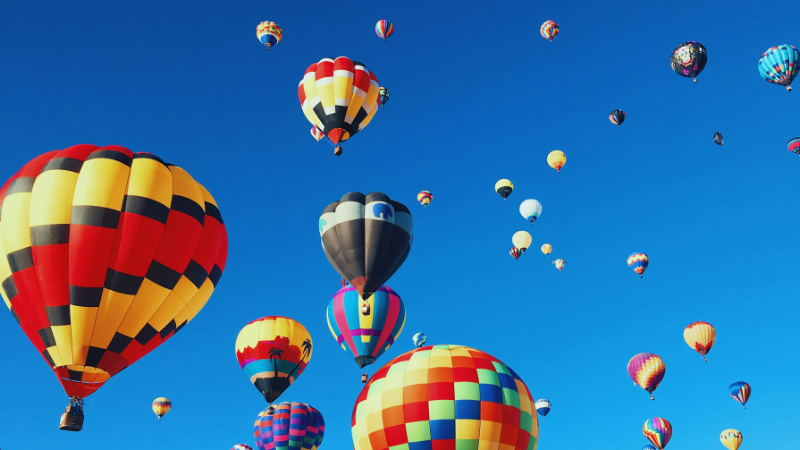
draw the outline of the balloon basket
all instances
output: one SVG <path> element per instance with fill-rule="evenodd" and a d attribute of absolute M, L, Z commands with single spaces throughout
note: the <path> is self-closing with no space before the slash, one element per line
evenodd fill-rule
<path fill-rule="evenodd" d="M 59 429 L 67 431 L 81 431 L 84 420 L 84 415 L 82 410 L 83 406 L 83 399 L 75 397 L 70 400 L 70 404 L 66 407 L 65 412 L 61 414 Z"/>
<path fill-rule="evenodd" d="M 368 378 L 368 374 L 365 372 L 363 372 L 361 376 L 361 382 L 365 384 L 366 383 L 367 383 Z"/>
<path fill-rule="evenodd" d="M 336 156 L 340 156 L 342 153 L 342 148 L 340 146 L 336 146 L 334 150 L 334 153 Z"/>

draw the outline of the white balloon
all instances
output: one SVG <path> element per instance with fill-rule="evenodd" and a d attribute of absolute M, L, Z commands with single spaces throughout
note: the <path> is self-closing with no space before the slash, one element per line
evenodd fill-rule
<path fill-rule="evenodd" d="M 533 224 L 540 215 L 542 211 L 542 205 L 538 200 L 534 199 L 528 199 L 523 201 L 520 205 L 519 210 L 521 215 Z"/>

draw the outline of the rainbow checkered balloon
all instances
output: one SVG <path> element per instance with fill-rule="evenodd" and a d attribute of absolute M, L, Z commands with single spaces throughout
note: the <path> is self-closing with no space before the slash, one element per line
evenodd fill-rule
<path fill-rule="evenodd" d="M 453 345 L 434 345 L 412 350 L 392 360 L 375 373 L 358 397 L 352 413 L 351 427 L 354 450 L 425 449 L 462 449 L 499 448 L 505 450 L 535 450 L 538 444 L 539 428 L 532 395 L 526 385 L 512 369 L 491 355 L 468 347 Z"/>

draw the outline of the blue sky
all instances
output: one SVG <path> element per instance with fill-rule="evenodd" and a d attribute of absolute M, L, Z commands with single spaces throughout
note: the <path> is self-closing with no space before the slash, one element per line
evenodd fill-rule
<path fill-rule="evenodd" d="M 647 443 L 640 430 L 647 417 L 662 416 L 674 425 L 670 449 L 720 449 L 720 431 L 735 427 L 745 434 L 742 449 L 784 447 L 793 441 L 799 415 L 798 392 L 790 386 L 800 368 L 796 330 L 799 245 L 794 224 L 798 223 L 797 157 L 786 150 L 786 140 L 800 134 L 798 95 L 760 79 L 756 61 L 771 45 L 799 43 L 796 25 L 785 19 L 794 2 L 603 2 L 431 2 L 216 2 L 208 1 L 66 2 L 9 0 L 0 14 L 2 179 L 36 155 L 80 143 L 115 144 L 155 154 L 186 169 L 215 196 L 227 226 L 231 246 L 226 270 L 210 303 L 179 335 L 114 378 L 87 401 L 85 430 L 72 434 L 56 429 L 67 396 L 9 314 L 0 314 L 0 387 L 6 407 L 0 409 L 1 448 L 184 448 L 227 449 L 237 443 L 252 444 L 252 423 L 265 402 L 240 371 L 234 353 L 235 336 L 247 322 L 266 315 L 287 315 L 306 325 L 316 345 L 308 369 L 280 400 L 308 402 L 324 413 L 327 427 L 323 449 L 350 448 L 350 413 L 361 386 L 358 369 L 329 333 L 324 311 L 340 280 L 321 250 L 316 220 L 324 207 L 348 191 L 381 191 L 411 207 L 416 237 L 409 258 L 388 284 L 403 297 L 409 314 L 403 334 L 371 370 L 412 348 L 411 335 L 424 330 L 432 344 L 467 344 L 495 355 L 519 372 L 537 398 L 549 398 L 554 408 L 541 428 L 539 449 L 638 449 Z M 329 144 L 313 142 L 297 99 L 297 85 L 307 66 L 323 57 L 344 55 L 363 62 L 392 93 L 390 101 L 336 159 Z M 658 353 L 668 369 L 653 401 L 627 377 L 626 362 L 637 352 Z M 708 48 L 709 62 L 696 84 L 670 70 L 668 59 L 673 47 L 687 40 L 698 40 Z M 714 324 L 719 336 L 706 364 L 683 341 L 682 328 L 699 319 Z M 284 30 L 284 41 L 268 52 L 256 40 L 255 27 L 262 20 L 275 20 Z M 531 230 L 535 247 L 516 262 L 508 255 L 513 232 Z M 536 197 L 544 208 L 534 230 L 516 211 L 520 201 Z M 748 381 L 754 390 L 746 411 L 726 394 L 729 383 Z M 652 260 L 643 280 L 625 265 L 628 254 L 647 252 Z M 149 407 L 156 396 L 170 397 L 174 408 L 159 424 Z M 555 148 L 565 151 L 569 160 L 560 175 L 546 165 L 546 155 Z M 551 43 L 539 37 L 539 25 L 550 18 L 560 23 L 562 33 Z M 396 33 L 385 42 L 374 36 L 374 22 L 383 18 L 394 21 Z M 506 204 L 492 190 L 498 178 L 511 178 L 516 189 Z M 415 203 L 417 191 L 431 190 L 435 198 L 427 210 Z M 606 118 L 617 107 L 628 113 L 620 129 Z M 534 249 L 547 241 L 554 246 L 549 259 Z M 569 262 L 561 273 L 549 263 L 560 256 Z M 723 148 L 711 142 L 715 130 L 725 135 Z"/>

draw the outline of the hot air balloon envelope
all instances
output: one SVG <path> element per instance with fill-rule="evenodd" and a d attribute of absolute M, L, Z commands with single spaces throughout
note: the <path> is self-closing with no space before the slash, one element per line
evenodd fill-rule
<path fill-rule="evenodd" d="M 800 52 L 794 47 L 790 45 L 779 45 L 769 49 L 763 54 L 758 63 L 759 72 L 764 79 L 771 83 L 785 86 L 789 91 L 792 89 L 790 85 L 800 70 Z"/>
<path fill-rule="evenodd" d="M 270 412 L 270 408 L 263 410 L 256 419 L 255 424 L 254 437 L 259 450 L 315 450 L 319 448 L 323 439 L 325 430 L 324 418 L 320 412 L 308 404 L 291 402 L 284 402 L 274 405 L 274 412 Z"/>
<path fill-rule="evenodd" d="M 559 26 L 555 21 L 549 20 L 544 22 L 540 28 L 540 34 L 546 39 L 552 41 L 556 36 L 559 32 Z"/>
<path fill-rule="evenodd" d="M 706 48 L 698 42 L 694 41 L 689 41 L 683 43 L 676 47 L 671 56 L 671 66 L 676 73 L 684 77 L 692 78 L 696 78 L 704 68 L 707 62 L 708 57 Z"/>

